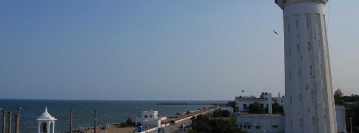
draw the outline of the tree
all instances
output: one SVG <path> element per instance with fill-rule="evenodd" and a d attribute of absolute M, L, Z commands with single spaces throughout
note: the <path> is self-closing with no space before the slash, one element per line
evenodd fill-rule
<path fill-rule="evenodd" d="M 229 117 L 230 113 L 228 110 L 224 110 L 222 111 L 217 111 L 213 112 L 213 117 Z"/>
<path fill-rule="evenodd" d="M 199 115 L 198 117 L 194 119 L 192 124 L 193 130 L 190 131 L 190 133 L 247 133 L 246 131 L 242 130 L 236 126 L 236 118 L 228 119 L 222 119 L 224 118 L 216 119 L 209 119 L 207 116 L 203 115 Z"/>
<path fill-rule="evenodd" d="M 134 123 L 133 120 L 130 118 L 132 117 L 129 117 L 126 122 L 126 125 L 129 126 L 134 126 L 135 125 L 135 121 Z"/>
<path fill-rule="evenodd" d="M 263 106 L 262 108 L 258 102 L 254 102 L 252 105 L 252 106 L 249 107 L 249 111 L 247 112 L 252 113 L 258 114 L 263 113 L 264 113 L 264 111 Z"/>
<path fill-rule="evenodd" d="M 357 104 L 348 105 L 347 108 L 346 113 L 346 117 L 347 129 L 349 128 L 350 130 L 350 118 L 352 118 L 353 130 L 354 131 L 359 131 L 357 130 L 359 129 L 354 127 L 359 127 L 359 103 L 355 103 Z"/>
<path fill-rule="evenodd" d="M 272 113 L 275 114 L 283 114 L 284 112 L 283 106 L 279 105 L 276 101 L 273 105 L 272 103 Z"/>
<path fill-rule="evenodd" d="M 186 114 L 190 114 L 192 112 L 188 111 L 187 110 Z"/>

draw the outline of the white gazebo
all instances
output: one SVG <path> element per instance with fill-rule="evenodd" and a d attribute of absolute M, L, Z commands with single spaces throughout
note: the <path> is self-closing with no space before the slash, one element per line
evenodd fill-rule
<path fill-rule="evenodd" d="M 41 127 L 42 123 L 46 123 L 47 127 L 47 132 L 50 132 L 50 126 L 52 123 L 52 133 L 54 133 L 55 129 L 54 131 L 55 127 L 55 121 L 58 119 L 56 119 L 49 114 L 47 110 L 47 107 L 45 107 L 45 111 L 46 112 L 42 113 L 42 115 L 38 117 L 37 122 L 38 120 L 38 133 L 41 133 Z"/>

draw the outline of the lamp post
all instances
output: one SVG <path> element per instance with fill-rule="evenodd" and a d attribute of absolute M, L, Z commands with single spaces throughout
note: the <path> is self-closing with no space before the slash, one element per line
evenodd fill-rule
<path fill-rule="evenodd" d="M 352 118 L 350 118 L 351 128 L 351 133 L 353 133 L 352 126 Z"/>
<path fill-rule="evenodd" d="M 70 129 L 69 133 L 72 133 L 72 128 L 73 114 L 73 109 L 70 109 L 70 124 L 69 122 L 70 126 L 69 124 L 69 131 Z"/>
<path fill-rule="evenodd" d="M 97 119 L 97 110 L 94 110 L 94 133 L 96 133 Z"/>
<path fill-rule="evenodd" d="M 13 132 L 10 130 L 12 129 L 11 126 L 11 118 L 12 112 L 11 111 L 7 112 L 9 113 L 8 126 L 8 133 L 9 133 Z"/>
<path fill-rule="evenodd" d="M 3 122 L 2 133 L 5 133 L 6 125 L 6 112 L 8 111 L 3 111 Z"/>

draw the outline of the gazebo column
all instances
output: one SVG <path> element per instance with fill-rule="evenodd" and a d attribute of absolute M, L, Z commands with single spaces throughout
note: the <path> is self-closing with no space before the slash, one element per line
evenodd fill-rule
<path fill-rule="evenodd" d="M 51 121 L 47 122 L 47 133 L 50 133 L 50 129 Z"/>
<path fill-rule="evenodd" d="M 41 133 L 41 125 L 42 121 L 38 121 L 38 133 Z"/>
<path fill-rule="evenodd" d="M 54 130 L 55 132 L 54 128 L 55 130 L 55 121 L 52 121 L 52 133 L 55 133 Z"/>

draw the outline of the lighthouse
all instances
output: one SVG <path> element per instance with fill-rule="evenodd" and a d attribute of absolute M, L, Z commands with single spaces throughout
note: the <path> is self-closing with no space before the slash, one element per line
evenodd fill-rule
<path fill-rule="evenodd" d="M 285 92 L 286 96 L 285 109 L 285 124 L 286 122 L 285 132 L 290 133 L 337 133 L 337 127 L 335 107 L 333 93 L 328 43 L 325 15 L 325 5 L 329 0 L 275 0 L 275 2 L 283 11 L 284 33 L 285 76 Z"/>

